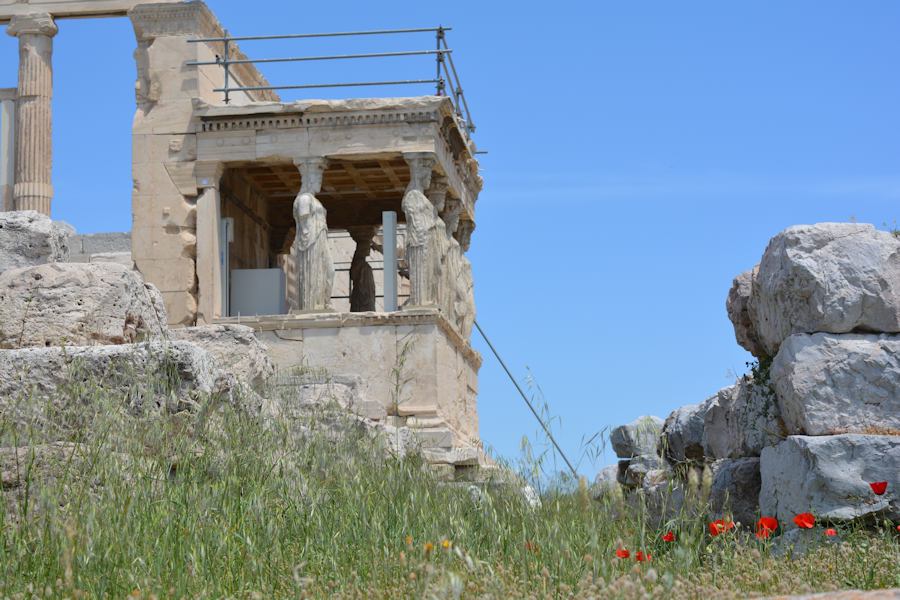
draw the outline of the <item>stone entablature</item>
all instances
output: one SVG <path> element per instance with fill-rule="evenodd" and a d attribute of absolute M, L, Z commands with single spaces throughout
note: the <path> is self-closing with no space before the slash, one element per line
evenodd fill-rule
<path fill-rule="evenodd" d="M 403 153 L 430 152 L 436 155 L 439 171 L 448 178 L 449 186 L 463 203 L 463 220 L 474 222 L 475 203 L 483 184 L 471 142 L 466 142 L 465 130 L 457 123 L 450 98 L 435 96 L 336 100 L 309 100 L 287 103 L 256 102 L 240 106 L 211 105 L 199 100 L 195 101 L 194 113 L 198 124 L 198 160 L 228 162 L 291 159 L 301 151 L 307 156 L 344 157 L 365 157 Z"/>
<path fill-rule="evenodd" d="M 136 6 L 148 0 L 4 0 L 0 0 L 0 23 L 6 22 L 17 16 L 41 12 L 50 14 L 55 18 L 78 18 L 123 16 Z M 155 0 L 159 2 L 177 2 L 180 0 Z"/>

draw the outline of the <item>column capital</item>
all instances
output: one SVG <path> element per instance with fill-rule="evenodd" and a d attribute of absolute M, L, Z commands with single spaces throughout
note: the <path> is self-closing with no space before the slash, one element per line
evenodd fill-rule
<path fill-rule="evenodd" d="M 410 171 L 410 180 L 407 191 L 415 190 L 424 193 L 426 189 L 430 186 L 432 174 L 432 170 L 437 161 L 435 153 L 429 152 L 417 152 L 413 153 L 402 153 L 409 167 Z"/>
<path fill-rule="evenodd" d="M 54 37 L 59 30 L 52 16 L 48 13 L 30 13 L 22 15 L 16 15 L 12 17 L 7 28 L 7 33 L 12 36 L 17 37 L 27 34 L 43 35 L 49 37 Z"/>
<path fill-rule="evenodd" d="M 194 172 L 198 189 L 218 188 L 220 184 L 222 176 L 224 173 L 224 164 L 220 162 L 195 162 Z"/>
<path fill-rule="evenodd" d="M 321 191 L 323 176 L 328 164 L 328 158 L 321 156 L 316 156 L 312 157 L 296 157 L 292 160 L 299 170 L 301 177 L 301 182 L 300 193 L 307 193 L 315 195 Z"/>

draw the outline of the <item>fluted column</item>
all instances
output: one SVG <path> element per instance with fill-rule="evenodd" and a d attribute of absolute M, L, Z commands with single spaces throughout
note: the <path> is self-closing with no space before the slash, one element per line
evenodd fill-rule
<path fill-rule="evenodd" d="M 16 210 L 35 210 L 49 216 L 53 191 L 51 182 L 52 162 L 52 129 L 51 110 L 52 88 L 52 39 L 58 30 L 52 17 L 46 13 L 13 16 L 6 33 L 19 39 L 18 97 L 16 104 L 16 140 L 15 169 L 16 175 L 13 196 Z"/>

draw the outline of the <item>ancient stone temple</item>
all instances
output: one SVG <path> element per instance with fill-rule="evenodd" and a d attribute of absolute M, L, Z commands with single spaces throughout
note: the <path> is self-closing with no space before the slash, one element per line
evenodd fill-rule
<path fill-rule="evenodd" d="M 51 151 L 52 45 L 59 18 L 123 15 L 132 21 L 136 37 L 136 112 L 133 125 L 130 263 L 161 292 L 171 326 L 237 323 L 253 327 L 282 373 L 323 369 L 336 375 L 358 377 L 365 395 L 393 414 L 441 418 L 463 437 L 478 438 L 476 399 L 480 356 L 469 346 L 475 311 L 471 265 L 466 257 L 475 223 L 475 204 L 482 185 L 470 126 L 461 116 L 458 93 L 422 96 L 285 102 L 228 36 L 204 2 L 142 2 L 138 0 L 35 1 L 27 3 L 0 0 L 0 19 L 20 42 L 18 88 L 0 91 L 3 118 L 1 171 L 4 209 L 52 212 Z"/>

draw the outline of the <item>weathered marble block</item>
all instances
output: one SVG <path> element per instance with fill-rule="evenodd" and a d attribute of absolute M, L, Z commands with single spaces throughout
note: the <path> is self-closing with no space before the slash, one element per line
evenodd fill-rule
<path fill-rule="evenodd" d="M 814 225 L 793 226 L 776 235 L 769 243 L 752 284 L 752 293 L 748 310 L 763 348 L 769 356 L 774 356 L 784 339 L 795 333 L 847 333 L 857 331 L 886 332 L 900 332 L 900 241 L 888 232 L 876 230 L 873 225 L 850 223 L 822 223 Z"/>
<path fill-rule="evenodd" d="M 758 266 L 737 276 L 734 280 L 726 300 L 726 310 L 729 318 L 733 325 L 737 342 L 741 346 L 756 357 L 764 357 L 768 355 L 759 337 L 750 310 L 750 304 L 753 282 L 758 272 Z"/>
<path fill-rule="evenodd" d="M 756 384 L 750 377 L 743 377 L 733 386 L 720 390 L 709 404 L 704 417 L 703 439 L 704 453 L 707 458 L 722 459 L 733 459 L 745 457 L 758 457 L 764 447 L 775 444 L 783 438 L 785 434 L 780 418 L 776 394 L 768 385 L 762 383 Z"/>
<path fill-rule="evenodd" d="M 762 514 L 777 517 L 784 526 L 793 528 L 793 517 L 799 513 L 810 511 L 822 522 L 848 521 L 864 517 L 881 517 L 894 520 L 900 519 L 900 436 L 846 434 L 829 436 L 791 436 L 776 446 L 764 449 L 760 461 L 761 475 L 760 508 Z M 886 493 L 880 496 L 874 494 L 868 484 L 879 481 L 889 481 Z"/>
<path fill-rule="evenodd" d="M 823 435 L 846 433 L 872 433 L 900 435 L 900 335 L 849 334 L 839 335 L 821 333 L 812 335 L 795 334 L 784 342 L 771 367 L 771 378 L 778 395 L 780 409 L 787 431 L 792 434 Z"/>
<path fill-rule="evenodd" d="M 735 521 L 745 525 L 751 525 L 757 521 L 759 506 L 759 494 L 761 485 L 760 470 L 760 458 L 746 457 L 735 459 L 726 459 L 715 461 L 712 465 L 713 477 L 709 499 L 712 515 L 718 519 L 729 513 Z"/>
<path fill-rule="evenodd" d="M 56 262 L 65 262 L 69 255 L 69 241 L 76 231 L 66 223 L 51 221 L 49 217 L 35 211 L 23 211 L 0 212 L 0 272 L 12 269 Z"/>
<path fill-rule="evenodd" d="M 155 287 L 144 282 L 140 274 L 118 264 L 58 263 L 8 270 L 0 274 L 0 348 L 16 348 L 42 346 L 122 344 L 163 337 L 167 328 L 166 314 L 161 296 Z"/>
<path fill-rule="evenodd" d="M 610 435 L 610 442 L 617 456 L 626 459 L 642 455 L 656 455 L 659 437 L 663 424 L 663 420 L 655 416 L 641 416 L 628 424 L 619 426 L 613 429 Z"/>
<path fill-rule="evenodd" d="M 661 433 L 659 445 L 660 453 L 671 463 L 681 463 L 687 461 L 701 461 L 704 457 L 704 449 L 703 436 L 705 415 L 710 405 L 717 397 L 713 396 L 701 403 L 682 406 L 675 410 L 666 418 Z"/>
<path fill-rule="evenodd" d="M 275 373 L 275 367 L 268 355 L 266 347 L 258 341 L 252 328 L 245 325 L 210 325 L 173 329 L 170 333 L 170 339 L 189 341 L 209 352 L 216 360 L 220 368 L 257 389 L 261 389 L 269 378 Z"/>

